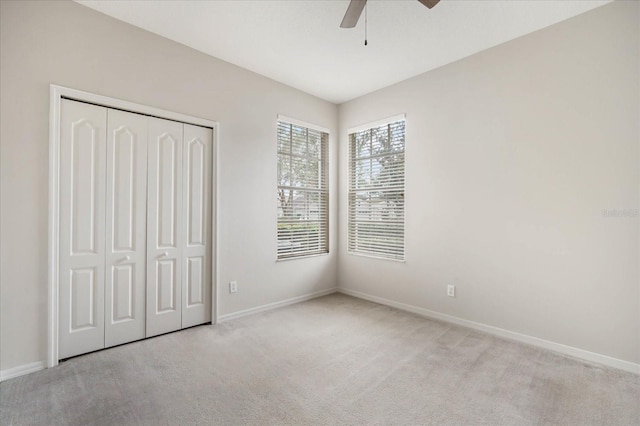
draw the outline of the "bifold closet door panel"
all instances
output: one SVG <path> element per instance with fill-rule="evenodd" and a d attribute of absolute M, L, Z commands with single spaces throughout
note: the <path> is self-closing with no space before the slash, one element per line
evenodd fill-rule
<path fill-rule="evenodd" d="M 181 287 L 182 269 L 182 241 L 183 235 L 181 231 L 182 217 L 182 159 L 183 123 L 149 117 L 148 122 L 148 191 L 147 218 L 147 295 L 146 314 L 147 320 L 146 329 L 148 337 L 180 329 L 181 321 L 182 291 Z"/>
<path fill-rule="evenodd" d="M 211 255 L 212 251 L 211 230 L 212 204 L 212 157 L 213 129 L 184 124 L 183 174 L 183 204 L 184 218 L 183 225 L 184 243 L 183 247 L 182 298 L 182 328 L 189 327 L 211 321 Z"/>
<path fill-rule="evenodd" d="M 105 202 L 106 134 L 107 108 L 64 99 L 61 103 L 60 136 L 60 170 L 59 193 L 60 200 L 59 247 L 59 359 L 93 351 L 104 347 L 104 288 L 105 266 Z"/>
<path fill-rule="evenodd" d="M 139 114 L 109 109 L 107 123 L 106 219 L 106 271 L 105 294 L 105 346 L 108 347 L 140 339 L 145 338 L 146 258 L 147 151 L 147 133 L 148 117 Z"/>

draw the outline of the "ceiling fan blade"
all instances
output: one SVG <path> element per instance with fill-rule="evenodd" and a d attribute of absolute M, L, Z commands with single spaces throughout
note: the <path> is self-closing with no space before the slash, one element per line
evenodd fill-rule
<path fill-rule="evenodd" d="M 440 0 L 417 0 L 421 3 L 430 9 L 434 7 Z"/>
<path fill-rule="evenodd" d="M 364 8 L 367 0 L 351 0 L 347 10 L 343 19 L 340 25 L 341 28 L 351 28 L 355 27 Z"/>

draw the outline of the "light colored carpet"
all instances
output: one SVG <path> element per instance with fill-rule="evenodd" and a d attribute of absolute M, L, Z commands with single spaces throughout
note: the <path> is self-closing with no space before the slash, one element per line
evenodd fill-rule
<path fill-rule="evenodd" d="M 203 326 L 75 358 L 54 368 L 0 383 L 0 424 L 5 425 L 43 425 L 66 424 L 82 425 L 175 424 L 254 425 L 517 425 L 640 425 L 640 376 L 575 360 L 543 350 L 339 294 L 333 295 L 212 326 Z"/>

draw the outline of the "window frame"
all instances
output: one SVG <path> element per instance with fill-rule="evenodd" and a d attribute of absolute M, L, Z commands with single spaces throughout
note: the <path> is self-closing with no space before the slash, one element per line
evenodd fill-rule
<path fill-rule="evenodd" d="M 324 183 L 324 188 L 320 187 L 306 190 L 312 192 L 317 192 L 324 195 L 324 212 L 320 212 L 321 218 L 315 222 L 324 224 L 324 235 L 318 250 L 307 250 L 296 253 L 281 253 L 279 248 L 280 240 L 279 231 L 280 233 L 281 217 L 278 213 L 280 206 L 280 202 L 277 194 L 281 187 L 289 189 L 293 187 L 280 184 L 280 177 L 277 173 L 276 187 L 276 262 L 307 258 L 328 255 L 330 251 L 330 181 L 329 173 L 330 167 L 330 157 L 329 153 L 331 133 L 327 128 L 279 114 L 278 113 L 276 123 L 276 166 L 278 166 L 281 154 L 288 155 L 281 152 L 279 146 L 280 145 L 279 132 L 280 123 L 315 131 L 320 133 L 319 161 L 320 167 L 319 172 L 320 180 L 320 184 Z M 290 152 L 288 158 L 302 158 Z M 305 191 L 305 187 L 300 187 L 300 191 Z"/>
<path fill-rule="evenodd" d="M 347 172 L 348 176 L 347 191 L 347 253 L 352 255 L 404 263 L 406 262 L 406 153 L 406 114 L 400 114 L 394 116 L 360 125 L 347 130 L 347 143 L 348 157 Z M 355 192 L 376 192 L 372 189 L 359 189 L 354 186 L 353 180 L 356 173 L 356 159 L 353 157 L 354 153 L 354 134 L 369 131 L 384 126 L 389 126 L 400 121 L 404 121 L 404 128 L 402 152 L 403 156 L 402 167 L 402 188 L 398 187 L 390 186 L 389 189 L 400 189 L 402 192 L 402 211 L 401 232 L 402 240 L 401 247 L 402 251 L 400 255 L 394 255 L 390 253 L 384 253 L 383 250 L 353 250 L 352 247 L 357 245 L 358 242 L 351 240 L 357 238 L 357 233 L 353 229 L 354 220 L 352 200 Z M 369 158 L 379 157 L 373 155 Z"/>

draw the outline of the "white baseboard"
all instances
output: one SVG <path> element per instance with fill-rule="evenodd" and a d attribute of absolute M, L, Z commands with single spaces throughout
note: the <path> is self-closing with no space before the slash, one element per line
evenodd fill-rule
<path fill-rule="evenodd" d="M 217 323 L 222 322 L 277 308 L 308 300 L 337 292 L 337 288 L 332 288 L 296 297 L 240 311 L 220 316 L 217 319 Z M 4 370 L 0 370 L 0 382 L 38 371 L 46 369 L 46 361 L 38 361 Z"/>
<path fill-rule="evenodd" d="M 395 308 L 422 316 L 463 326 L 501 337 L 529 344 L 566 355 L 633 373 L 640 374 L 640 364 L 630 362 L 550 341 L 484 324 L 471 321 L 419 307 L 344 288 L 332 288 L 316 292 L 228 314 L 222 315 L 217 318 L 218 323 L 278 308 L 338 292 L 355 297 Z M 46 368 L 46 361 L 39 361 L 0 371 L 0 382 L 38 371 Z"/>
<path fill-rule="evenodd" d="M 539 338 L 460 318 L 419 307 L 344 288 L 338 288 L 338 292 L 358 298 L 385 305 L 422 316 L 447 322 L 463 326 L 488 333 L 494 335 L 528 344 L 591 362 L 637 374 L 640 374 L 640 364 L 635 363 L 588 351 Z"/>
<path fill-rule="evenodd" d="M 0 382 L 14 378 L 31 373 L 42 370 L 47 367 L 45 361 L 39 361 L 19 366 L 3 370 L 0 370 Z"/>
<path fill-rule="evenodd" d="M 246 316 L 261 312 L 275 309 L 289 305 L 312 299 L 334 293 L 338 291 L 337 287 L 325 290 L 324 290 L 280 301 L 267 304 L 244 310 L 238 311 L 228 314 L 222 315 L 217 317 L 217 323 L 219 323 Z"/>

